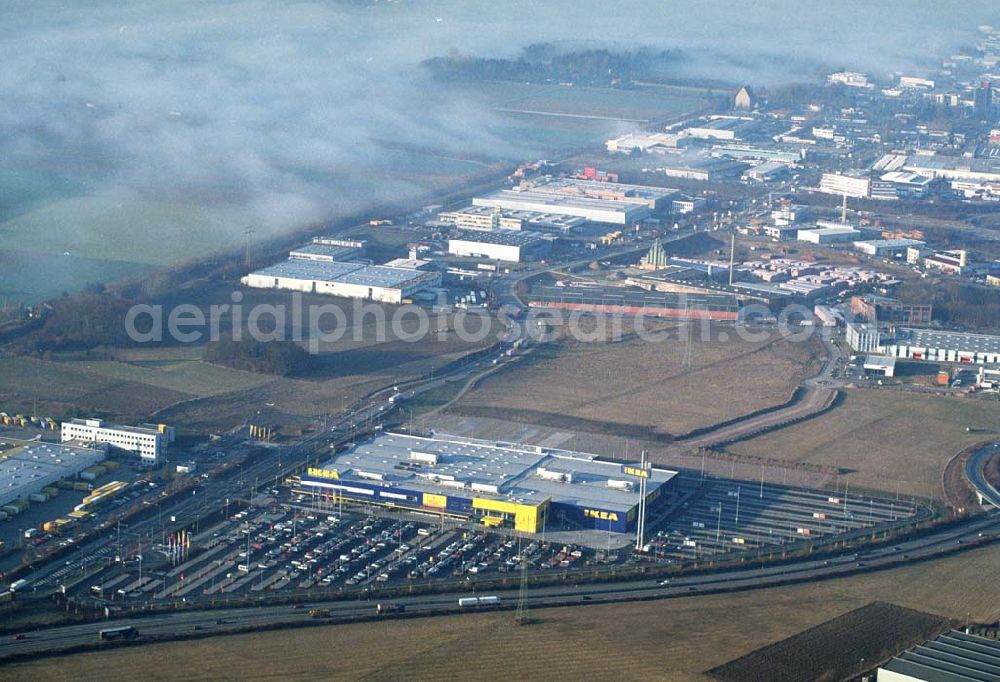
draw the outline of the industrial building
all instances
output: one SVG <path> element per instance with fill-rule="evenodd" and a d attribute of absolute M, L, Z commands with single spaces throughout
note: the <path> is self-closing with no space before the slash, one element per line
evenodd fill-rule
<path fill-rule="evenodd" d="M 557 178 L 550 176 L 524 181 L 519 187 L 520 189 L 554 195 L 609 200 L 648 206 L 652 212 L 663 210 L 670 205 L 670 201 L 679 194 L 678 190 L 660 187 L 613 182 L 582 178 Z"/>
<path fill-rule="evenodd" d="M 390 303 L 401 303 L 416 292 L 439 286 L 441 281 L 441 273 L 352 262 L 333 262 L 298 259 L 291 259 L 251 273 L 240 279 L 244 285 L 256 288 L 278 289 L 322 294 Z"/>
<path fill-rule="evenodd" d="M 761 227 L 761 233 L 765 236 L 777 241 L 789 241 L 797 239 L 799 228 L 794 226 L 786 225 L 765 225 Z"/>
<path fill-rule="evenodd" d="M 877 257 L 889 256 L 893 257 L 897 256 L 905 258 L 908 248 L 923 246 L 927 243 L 921 240 L 909 239 L 882 239 L 876 240 L 855 241 L 853 245 L 855 250 L 870 256 Z"/>
<path fill-rule="evenodd" d="M 964 274 L 968 267 L 968 256 L 966 250 L 954 250 L 937 252 L 926 256 L 923 260 L 924 268 L 940 270 L 955 275 L 959 275 Z"/>
<path fill-rule="evenodd" d="M 508 211 L 526 211 L 543 214 L 558 214 L 580 218 L 591 222 L 624 225 L 633 224 L 649 217 L 654 212 L 668 209 L 670 203 L 679 193 L 673 189 L 572 178 L 556 178 L 547 176 L 524 182 L 515 189 L 501 190 L 473 199 L 474 206 L 502 209 Z"/>
<path fill-rule="evenodd" d="M 557 213 L 542 213 L 531 211 L 497 209 L 486 206 L 471 206 L 455 211 L 444 212 L 438 215 L 438 221 L 461 229 L 486 231 L 499 229 L 516 230 L 526 229 L 567 233 L 587 223 L 585 218 Z"/>
<path fill-rule="evenodd" d="M 876 374 L 891 378 L 895 375 L 896 357 L 873 355 L 866 357 L 863 363 L 863 371 L 867 374 Z"/>
<path fill-rule="evenodd" d="M 988 364 L 1000 364 L 1000 336 L 904 327 L 897 327 L 890 338 L 884 340 L 880 353 L 900 358 L 945 362 Z"/>
<path fill-rule="evenodd" d="M 107 457 L 107 446 L 91 447 L 82 447 L 34 441 L 7 440 L 0 444 L 0 506 L 6 505 L 15 500 L 24 500 L 62 479 L 74 477 L 85 469 L 99 463 Z"/>
<path fill-rule="evenodd" d="M 793 147 L 788 145 L 764 147 L 744 144 L 722 144 L 711 147 L 714 155 L 728 157 L 739 160 L 753 160 L 767 162 L 779 162 L 788 165 L 794 165 L 803 160 L 804 153 L 801 147 Z"/>
<path fill-rule="evenodd" d="M 499 190 L 482 197 L 473 198 L 473 204 L 477 206 L 498 207 L 502 209 L 514 211 L 530 211 L 538 213 L 554 213 L 579 217 L 591 222 L 625 225 L 636 223 L 649 217 L 651 212 L 648 206 L 644 204 L 553 194 L 528 190 Z"/>
<path fill-rule="evenodd" d="M 867 74 L 856 72 L 838 72 L 827 75 L 827 83 L 831 85 L 843 85 L 849 87 L 868 89 L 874 88 L 874 86 L 869 80 Z"/>
<path fill-rule="evenodd" d="M 321 262 L 347 261 L 361 256 L 361 249 L 357 247 L 320 243 L 315 241 L 306 245 L 297 248 L 289 252 L 289 259 Z"/>
<path fill-rule="evenodd" d="M 683 137 L 677 134 L 659 133 L 646 134 L 636 133 L 630 133 L 617 138 L 606 140 L 606 150 L 611 153 L 623 153 L 630 154 L 637 150 L 643 153 L 671 153 L 677 150 L 679 143 L 683 141 Z"/>
<path fill-rule="evenodd" d="M 175 439 L 175 428 L 164 424 L 151 425 L 129 426 L 107 423 L 100 419 L 72 419 L 61 424 L 60 435 L 60 442 L 106 443 L 116 448 L 138 454 L 143 462 L 155 464 L 165 449 Z"/>
<path fill-rule="evenodd" d="M 784 226 L 804 222 L 812 217 L 812 209 L 808 206 L 793 204 L 787 200 L 781 202 L 779 207 L 771 212 L 771 217 L 776 226 Z"/>
<path fill-rule="evenodd" d="M 877 673 L 877 682 L 978 682 L 1000 680 L 1000 641 L 952 630 L 929 641 L 907 650 L 880 666 Z"/>
<path fill-rule="evenodd" d="M 851 242 L 861 237 L 861 232 L 854 228 L 847 226 L 842 226 L 838 227 L 822 227 L 811 229 L 800 229 L 797 234 L 797 240 L 812 243 L 820 245 Z"/>
<path fill-rule="evenodd" d="M 931 322 L 933 309 L 931 304 L 921 303 L 905 303 L 895 299 L 872 295 L 853 296 L 850 301 L 850 309 L 852 314 L 868 322 L 915 324 L 927 324 Z"/>
<path fill-rule="evenodd" d="M 655 169 L 669 177 L 708 182 L 716 182 L 737 179 L 749 168 L 749 164 L 726 158 L 694 158 L 673 160 Z"/>
<path fill-rule="evenodd" d="M 891 171 L 880 176 L 880 181 L 891 183 L 895 191 L 896 198 L 919 199 L 924 198 L 929 195 L 933 179 L 927 176 L 916 173 L 904 171 Z"/>
<path fill-rule="evenodd" d="M 646 479 L 646 504 L 653 504 L 677 472 L 661 469 L 648 469 L 597 460 L 595 455 L 538 446 L 464 438 L 442 434 L 426 437 L 383 432 L 366 442 L 359 443 L 320 466 L 309 468 L 300 480 L 302 489 L 323 495 L 340 496 L 350 500 L 475 520 L 490 527 L 506 527 L 538 534 L 552 520 L 561 525 L 626 533 L 635 525 L 640 499 L 640 476 Z"/>
<path fill-rule="evenodd" d="M 529 307 L 623 315 L 631 315 L 683 319 L 699 319 L 721 321 L 735 321 L 739 319 L 740 303 L 735 295 L 723 293 L 679 293 L 629 290 L 622 287 L 581 286 L 577 287 L 554 286 L 534 286 L 528 291 Z"/>
<path fill-rule="evenodd" d="M 448 253 L 454 255 L 512 262 L 520 262 L 538 257 L 546 252 L 551 246 L 551 238 L 537 232 L 517 231 L 474 232 L 462 232 L 448 239 Z"/>
<path fill-rule="evenodd" d="M 735 141 L 744 139 L 758 130 L 761 126 L 757 119 L 747 117 L 727 116 L 716 115 L 705 119 L 701 119 L 701 123 L 683 128 L 680 133 L 687 137 L 709 140 Z"/>
<path fill-rule="evenodd" d="M 790 166 L 786 162 L 778 161 L 766 161 L 746 171 L 745 176 L 749 179 L 759 182 L 769 182 L 779 180 L 790 176 L 791 172 Z"/>
<path fill-rule="evenodd" d="M 693 198 L 677 199 L 671 202 L 671 213 L 681 215 L 690 214 L 701 210 L 707 206 L 707 200 L 699 197 L 691 197 Z"/>
<path fill-rule="evenodd" d="M 1000 158 L 973 158 L 953 156 L 933 155 L 913 155 L 908 157 L 902 169 L 931 178 L 942 178 L 954 180 L 1000 182 Z"/>

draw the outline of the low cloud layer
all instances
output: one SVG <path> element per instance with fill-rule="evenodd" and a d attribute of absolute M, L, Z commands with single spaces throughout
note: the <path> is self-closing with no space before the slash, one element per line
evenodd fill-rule
<path fill-rule="evenodd" d="M 469 54 L 510 55 L 530 42 L 567 41 L 683 49 L 691 55 L 687 74 L 758 83 L 813 77 L 825 67 L 852 67 L 882 73 L 926 63 L 969 40 L 977 24 L 990 20 L 991 2 L 895 2 L 876 14 L 869 3 L 735 2 L 699 3 L 664 1 L 602 3 L 554 1 L 475 2 L 471 0 L 379 2 L 266 2 L 262 0 L 73 3 L 39 0 L 15 0 L 0 7 L 0 164 L 12 168 L 64 169 L 84 177 L 88 189 L 204 203 L 237 203 L 250 207 L 262 226 L 287 228 L 361 208 L 363 202 L 406 197 L 420 190 L 402 174 L 385 175 L 394 162 L 386 144 L 439 149 L 442 155 L 483 158 L 515 158 L 536 151 L 518 140 L 501 139 L 497 118 L 478 99 L 445 95 L 418 66 L 421 60 L 456 50 Z"/>

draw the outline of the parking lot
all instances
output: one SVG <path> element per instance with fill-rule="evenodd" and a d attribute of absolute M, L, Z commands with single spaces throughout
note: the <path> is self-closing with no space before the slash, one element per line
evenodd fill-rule
<path fill-rule="evenodd" d="M 171 550 L 169 540 L 139 552 L 137 548 L 116 564 L 110 556 L 94 558 L 109 564 L 105 570 L 73 589 L 74 593 L 110 601 L 157 602 L 180 600 L 227 600 L 312 591 L 318 596 L 380 585 L 426 584 L 442 579 L 473 581 L 519 571 L 522 564 L 531 572 L 568 571 L 605 564 L 626 564 L 638 559 L 609 533 L 606 547 L 593 541 L 594 531 L 587 531 L 588 543 L 567 543 L 568 533 L 558 533 L 559 542 L 540 536 L 527 538 L 425 514 L 324 503 L 315 507 L 310 498 L 275 489 L 265 505 L 241 511 L 193 536 L 180 548 Z M 650 512 L 646 535 L 646 560 L 677 562 L 743 551 L 774 548 L 905 519 L 917 512 L 914 502 L 798 489 L 778 485 L 700 478 L 690 475 L 679 477 L 676 489 Z"/>
<path fill-rule="evenodd" d="M 908 518 L 916 514 L 917 506 L 910 500 L 886 499 L 859 495 L 800 489 L 779 485 L 712 479 L 700 480 L 689 476 L 678 483 L 679 491 L 689 495 L 677 514 L 671 515 L 660 524 L 654 523 L 647 531 L 649 550 L 655 556 L 679 560 L 701 558 L 731 552 L 773 548 L 804 540 L 814 540 Z"/>

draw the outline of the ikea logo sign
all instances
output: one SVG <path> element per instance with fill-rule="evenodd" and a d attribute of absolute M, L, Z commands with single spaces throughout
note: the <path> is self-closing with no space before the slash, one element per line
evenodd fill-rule
<path fill-rule="evenodd" d="M 328 479 L 339 479 L 339 474 L 337 470 L 316 468 L 309 467 L 307 471 L 307 474 L 312 477 Z"/>
<path fill-rule="evenodd" d="M 590 518 L 615 522 L 619 521 L 619 517 L 617 513 L 600 510 L 584 509 L 583 514 L 585 518 Z"/>
<path fill-rule="evenodd" d="M 637 466 L 623 465 L 622 468 L 622 473 L 633 476 L 643 478 L 649 478 L 650 473 L 649 470 Z"/>

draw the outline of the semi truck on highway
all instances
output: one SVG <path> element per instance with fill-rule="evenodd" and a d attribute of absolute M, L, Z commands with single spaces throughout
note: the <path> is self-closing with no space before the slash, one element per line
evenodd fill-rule
<path fill-rule="evenodd" d="M 405 605 L 400 603 L 378 603 L 376 607 L 376 612 L 378 615 L 382 615 L 405 612 Z"/>
<path fill-rule="evenodd" d="M 138 635 L 138 631 L 132 626 L 123 626 L 121 627 L 109 628 L 103 629 L 99 631 L 99 638 L 101 641 L 128 640 L 135 639 Z"/>
<path fill-rule="evenodd" d="M 458 605 L 461 607 L 471 607 L 493 605 L 499 604 L 501 600 L 500 596 L 491 595 L 491 596 L 459 598 Z"/>

